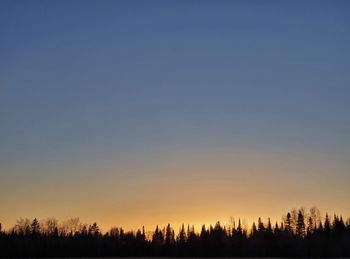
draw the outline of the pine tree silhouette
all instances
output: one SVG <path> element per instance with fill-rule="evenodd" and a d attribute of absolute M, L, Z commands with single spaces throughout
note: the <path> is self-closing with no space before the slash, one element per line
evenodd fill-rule
<path fill-rule="evenodd" d="M 169 223 L 162 229 L 157 225 L 153 233 L 146 232 L 144 227 L 135 231 L 125 231 L 121 228 L 114 227 L 102 234 L 96 222 L 89 225 L 83 224 L 76 229 L 68 228 L 52 219 L 40 223 L 36 218 L 32 220 L 26 219 L 20 219 L 13 228 L 6 230 L 0 229 L 0 258 L 47 257 L 117 257 L 162 256 L 229 257 L 233 256 L 250 257 L 350 257 L 350 219 L 344 222 L 342 216 L 334 215 L 333 220 L 326 214 L 324 222 L 318 220 L 314 212 L 305 217 L 305 210 L 301 209 L 297 211 L 294 229 L 293 231 L 293 213 L 288 212 L 281 223 L 276 222 L 273 228 L 269 217 L 265 225 L 260 217 L 257 226 L 254 221 L 249 235 L 247 229 L 242 226 L 241 219 L 230 230 L 218 222 L 213 226 L 207 228 L 203 225 L 198 234 L 193 226 L 188 225 L 186 230 L 183 223 L 177 235 Z"/>

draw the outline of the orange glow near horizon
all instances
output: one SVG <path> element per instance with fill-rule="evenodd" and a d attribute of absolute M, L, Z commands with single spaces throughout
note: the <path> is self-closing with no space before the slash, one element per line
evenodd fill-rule
<path fill-rule="evenodd" d="M 6 229 L 13 226 L 18 218 L 25 217 L 42 219 L 53 216 L 61 220 L 79 216 L 81 221 L 89 224 L 96 221 L 104 232 L 114 225 L 128 230 L 140 228 L 144 225 L 147 230 L 153 230 L 157 224 L 162 227 L 170 223 L 176 231 L 182 223 L 193 225 L 198 229 L 204 224 L 213 225 L 218 221 L 227 224 L 232 215 L 237 221 L 240 217 L 248 229 L 260 216 L 265 223 L 270 216 L 272 222 L 281 221 L 281 216 L 291 209 L 303 206 L 309 208 L 315 205 L 323 212 L 342 214 L 346 219 L 350 214 L 348 201 L 349 196 L 345 182 L 340 182 L 335 179 L 319 178 L 316 183 L 314 178 L 306 179 L 303 175 L 310 169 L 303 159 L 292 157 L 281 159 L 281 154 L 273 155 L 267 153 L 259 154 L 250 153 L 244 156 L 235 154 L 224 153 L 218 154 L 197 152 L 196 155 L 183 154 L 175 160 L 164 157 L 153 162 L 149 160 L 135 165 L 117 166 L 113 163 L 92 167 L 74 167 L 63 174 L 52 173 L 47 179 L 32 179 L 24 177 L 17 183 L 16 188 L 12 191 L 13 195 L 2 201 L 0 221 Z M 321 175 L 327 173 L 328 168 L 321 168 L 316 165 L 312 168 Z M 319 189 L 327 190 L 330 185 L 336 186 L 332 194 L 319 192 Z M 9 193 L 5 184 L 0 194 Z M 311 183 L 317 184 L 317 188 L 309 188 Z M 278 158 L 280 163 L 272 163 Z"/>
<path fill-rule="evenodd" d="M 273 224 L 291 209 L 318 207 L 323 215 L 336 213 L 348 219 L 350 211 L 350 1 L 170 1 L 96 1 L 1 1 L 0 18 L 0 222 L 3 229 L 11 229 L 19 218 L 43 220 L 53 216 L 60 222 L 77 217 L 85 224 L 97 223 L 104 232 L 114 226 L 129 230 L 145 227 L 149 231 L 171 224 L 176 232 L 182 223 L 194 225 L 198 231 L 203 224 L 229 224 L 231 218 L 240 219 L 247 229 L 260 217 L 265 223 L 270 217 Z"/>

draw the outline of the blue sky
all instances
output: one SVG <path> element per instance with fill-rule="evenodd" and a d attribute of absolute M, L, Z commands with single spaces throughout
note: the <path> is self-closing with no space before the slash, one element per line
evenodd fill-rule
<path fill-rule="evenodd" d="M 199 153 L 205 153 L 208 157 L 230 154 L 243 154 L 244 158 L 270 156 L 267 163 L 271 166 L 278 160 L 288 159 L 287 172 L 275 171 L 283 177 L 300 173 L 292 170 L 295 158 L 305 164 L 302 173 L 311 180 L 321 176 L 320 168 L 330 169 L 333 174 L 324 176 L 337 180 L 331 188 L 343 191 L 333 199 L 349 200 L 350 195 L 341 184 L 349 181 L 350 133 L 350 32 L 350 3 L 345 1 L 75 1 L 2 1 L 0 5 L 0 119 L 0 155 L 1 199 L 6 204 L 20 202 L 20 195 L 12 198 L 8 197 L 12 188 L 23 186 L 38 188 L 51 183 L 59 173 L 68 183 L 72 176 L 89 178 L 105 177 L 106 181 L 139 180 L 158 163 L 183 163 Z M 103 174 L 104 166 L 129 166 L 141 165 L 130 179 L 117 168 L 113 174 Z M 7 218 L 23 216 L 19 212 L 33 215 L 27 210 L 22 210 L 15 214 L 6 214 L 2 220 L 12 222 Z M 229 179 L 239 174 L 233 165 L 231 173 L 223 172 L 218 174 Z M 163 170 L 162 175 L 170 179 L 177 177 Z M 88 174 L 84 169 L 92 167 L 96 170 Z M 40 211 L 43 216 L 52 212 Z M 58 202 L 57 206 L 64 209 L 64 205 Z M 313 188 L 322 188 L 316 182 Z M 36 184 L 34 179 L 43 179 Z M 350 208 L 344 205 L 346 213 Z"/>

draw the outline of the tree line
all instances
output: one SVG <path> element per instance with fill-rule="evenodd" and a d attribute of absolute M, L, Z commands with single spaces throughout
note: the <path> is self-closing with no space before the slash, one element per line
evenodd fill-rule
<path fill-rule="evenodd" d="M 112 227 L 109 231 L 102 233 L 97 223 L 83 225 L 77 217 L 60 223 L 54 218 L 49 218 L 41 222 L 36 219 L 19 219 L 15 226 L 5 231 L 0 228 L 0 257 L 90 257 L 99 256 L 103 257 L 112 256 L 178 256 L 227 257 L 231 256 L 252 257 L 350 257 L 350 219 L 344 221 L 342 216 L 334 215 L 330 217 L 327 213 L 324 218 L 315 206 L 309 210 L 303 209 L 294 209 L 283 216 L 281 222 L 272 223 L 269 218 L 265 222 L 260 218 L 248 229 L 244 227 L 240 219 L 236 221 L 232 220 L 231 224 L 226 226 L 218 222 L 213 226 L 204 226 L 197 232 L 193 226 L 183 224 L 177 232 L 169 224 L 161 229 L 158 225 L 152 233 L 146 232 L 144 227 L 136 231 L 127 231 L 119 227 Z"/>

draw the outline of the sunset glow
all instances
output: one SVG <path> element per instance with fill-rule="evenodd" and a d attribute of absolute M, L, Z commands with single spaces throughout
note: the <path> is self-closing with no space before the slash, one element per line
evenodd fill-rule
<path fill-rule="evenodd" d="M 14 226 L 19 218 L 40 219 L 55 217 L 61 221 L 75 217 L 88 224 L 96 221 L 104 232 L 115 226 L 136 230 L 144 226 L 149 231 L 171 224 L 177 232 L 182 223 L 193 225 L 199 230 L 202 224 L 230 223 L 230 217 L 241 220 L 247 230 L 260 216 L 265 223 L 269 216 L 273 223 L 281 220 L 281 216 L 293 208 L 317 206 L 323 213 L 338 213 L 350 218 L 350 72 L 350 2 L 315 1 L 266 1 L 264 5 L 256 1 L 152 1 L 148 2 L 110 1 L 89 1 L 81 5 L 67 1 L 3 1 L 0 8 L 0 119 L 0 222 L 5 230 Z"/>

